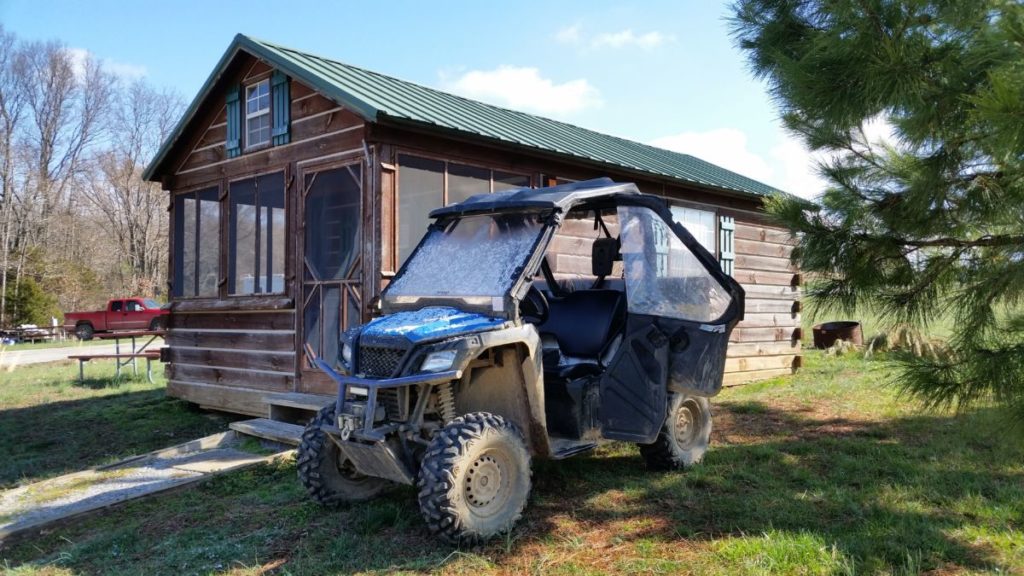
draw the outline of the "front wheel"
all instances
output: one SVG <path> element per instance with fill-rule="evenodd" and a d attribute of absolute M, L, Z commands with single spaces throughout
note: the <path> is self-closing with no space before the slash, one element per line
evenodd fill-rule
<path fill-rule="evenodd" d="M 333 424 L 335 419 L 335 405 L 330 405 L 321 409 L 316 416 L 305 428 L 297 453 L 297 468 L 300 482 L 314 500 L 323 505 L 331 506 L 347 501 L 361 501 L 370 499 L 376 496 L 392 483 L 386 480 L 359 474 L 348 461 L 342 461 L 340 450 L 321 428 L 325 424 Z"/>
<path fill-rule="evenodd" d="M 708 399 L 703 397 L 671 393 L 667 418 L 654 444 L 640 445 L 640 451 L 649 469 L 656 470 L 669 470 L 689 467 L 699 462 L 708 448 L 712 427 L 712 416 Z"/>
<path fill-rule="evenodd" d="M 456 418 L 438 432 L 431 442 L 423 459 L 419 474 L 418 495 L 421 513 L 432 531 L 453 544 L 475 544 L 511 529 L 525 507 L 531 487 L 530 456 L 522 436 L 517 427 L 500 416 L 478 411 Z"/>
<path fill-rule="evenodd" d="M 161 317 L 156 317 L 151 320 L 149 327 L 149 331 L 159 331 L 165 329 L 165 320 Z"/>
<path fill-rule="evenodd" d="M 75 330 L 75 334 L 78 339 L 83 341 L 87 341 L 92 339 L 94 335 L 94 330 L 92 325 L 87 323 L 83 323 L 76 326 Z"/>

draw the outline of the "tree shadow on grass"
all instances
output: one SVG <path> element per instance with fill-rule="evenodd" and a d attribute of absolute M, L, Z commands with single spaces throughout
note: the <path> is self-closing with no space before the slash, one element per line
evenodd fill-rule
<path fill-rule="evenodd" d="M 165 447 L 224 430 L 233 417 L 227 415 L 198 413 L 189 409 L 187 403 L 167 397 L 163 389 L 127 392 L 77 400 L 53 402 L 28 407 L 0 410 L 0 470 L 0 489 L 9 488 L 27 479 L 36 480 L 107 463 L 117 459 Z M 109 379 L 86 380 L 88 386 L 113 387 Z"/>
<path fill-rule="evenodd" d="M 948 564 L 977 569 L 991 568 L 999 563 L 990 550 L 953 535 L 974 525 L 999 532 L 1001 526 L 1020 525 L 1024 517 L 1024 474 L 1012 463 L 1021 461 L 1024 451 L 993 435 L 997 418 L 988 410 L 960 417 L 920 415 L 879 422 L 807 417 L 748 402 L 723 411 L 716 442 L 702 464 L 686 472 L 656 475 L 644 471 L 640 459 L 629 457 L 580 459 L 553 473 L 538 473 L 538 495 L 530 516 L 540 530 L 553 530 L 552 518 L 571 512 L 576 519 L 616 526 L 623 540 L 716 540 L 774 533 L 811 534 L 835 548 L 859 571 L 877 571 L 905 565 L 909 554 L 918 556 L 925 570 Z"/>
<path fill-rule="evenodd" d="M 60 564 L 85 572 L 115 571 L 202 573 L 235 567 L 277 569 L 297 574 L 406 570 L 471 572 L 492 569 L 515 572 L 552 568 L 562 561 L 613 572 L 637 548 L 653 546 L 646 556 L 671 558 L 673 550 L 698 549 L 712 557 L 731 542 L 807 534 L 817 547 L 833 547 L 847 569 L 858 572 L 900 571 L 911 557 L 916 568 L 957 567 L 982 570 L 1000 565 L 999 555 L 960 530 L 1011 530 L 1024 522 L 1024 481 L 1018 465 L 1023 450 L 990 434 L 994 420 L 985 410 L 965 417 L 915 416 L 876 422 L 817 417 L 808 413 L 784 411 L 761 404 L 719 406 L 715 441 L 703 464 L 686 472 L 649 473 L 634 450 L 618 444 L 591 457 L 535 464 L 533 498 L 514 534 L 479 548 L 459 550 L 443 544 L 427 532 L 417 509 L 414 487 L 400 487 L 375 500 L 326 509 L 310 502 L 295 479 L 294 463 L 286 462 L 215 478 L 194 491 L 130 504 L 101 518 L 93 518 L 3 555 L 13 563 L 60 558 Z M 540 558 L 555 558 L 554 564 L 535 564 Z M 563 551 L 566 542 L 574 542 L 571 555 Z M 744 559 L 757 549 L 743 548 Z"/>

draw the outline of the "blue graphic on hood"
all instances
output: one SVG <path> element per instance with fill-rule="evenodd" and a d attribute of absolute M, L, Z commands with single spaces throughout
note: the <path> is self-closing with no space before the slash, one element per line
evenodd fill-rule
<path fill-rule="evenodd" d="M 372 320 L 363 327 L 360 334 L 371 337 L 403 337 L 414 344 L 422 341 L 441 339 L 446 337 L 494 329 L 499 327 L 504 323 L 503 319 L 490 317 L 474 313 L 467 313 L 451 307 L 427 307 L 416 311 L 400 312 Z"/>

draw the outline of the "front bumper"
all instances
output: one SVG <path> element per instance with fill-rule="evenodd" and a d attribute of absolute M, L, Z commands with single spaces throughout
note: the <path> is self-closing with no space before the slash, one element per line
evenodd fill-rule
<path fill-rule="evenodd" d="M 378 404 L 378 392 L 383 389 L 439 384 L 461 379 L 462 375 L 462 370 L 450 370 L 442 372 L 419 374 L 403 377 L 384 379 L 373 379 L 336 374 L 333 378 L 338 382 L 339 390 L 336 406 L 336 414 L 340 416 L 346 414 L 345 405 L 350 392 L 354 392 L 353 388 L 365 390 L 366 396 L 366 403 L 363 411 L 362 436 L 376 440 L 374 432 L 374 422 Z"/>
<path fill-rule="evenodd" d="M 384 478 L 404 484 L 413 484 L 415 477 L 406 456 L 393 435 L 389 439 L 389 434 L 399 430 L 399 424 L 389 423 L 379 427 L 373 426 L 378 419 L 378 392 L 383 389 L 417 386 L 423 387 L 452 381 L 462 378 L 462 370 L 451 370 L 435 373 L 428 373 L 389 379 L 371 379 L 339 374 L 331 369 L 328 374 L 340 385 L 336 408 L 337 421 L 334 426 L 323 426 L 324 430 L 359 472 L 365 475 Z M 357 402 L 347 411 L 348 397 L 354 387 L 366 393 L 366 400 Z M 424 390 L 420 397 L 426 399 Z"/>

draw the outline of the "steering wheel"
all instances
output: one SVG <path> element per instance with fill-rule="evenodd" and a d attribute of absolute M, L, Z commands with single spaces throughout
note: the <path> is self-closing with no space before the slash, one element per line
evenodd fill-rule
<path fill-rule="evenodd" d="M 520 314 L 525 322 L 533 324 L 542 324 L 547 321 L 549 314 L 549 304 L 547 299 L 543 292 L 535 285 L 531 285 L 528 291 L 520 303 Z"/>

